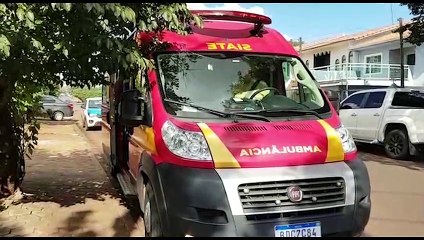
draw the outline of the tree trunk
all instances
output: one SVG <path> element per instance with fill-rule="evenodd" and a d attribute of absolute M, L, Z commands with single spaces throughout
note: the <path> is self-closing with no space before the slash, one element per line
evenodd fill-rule
<path fill-rule="evenodd" d="M 0 88 L 0 115 L 1 113 L 0 122 L 0 198 L 14 194 L 19 188 L 24 176 L 24 152 L 22 151 L 23 147 L 21 143 L 23 126 L 17 126 L 15 121 L 13 108 L 11 105 L 11 95 L 12 90 L 5 88 Z"/>

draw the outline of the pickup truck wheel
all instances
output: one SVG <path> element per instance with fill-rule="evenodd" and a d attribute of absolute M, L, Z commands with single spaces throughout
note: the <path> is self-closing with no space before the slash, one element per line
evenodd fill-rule
<path fill-rule="evenodd" d="M 157 209 L 156 201 L 151 184 L 147 182 L 146 186 L 145 195 L 146 193 L 145 199 L 144 212 L 143 210 L 144 216 L 145 236 L 148 237 L 161 237 L 162 235 L 161 224 L 160 226 L 158 207 Z"/>
<path fill-rule="evenodd" d="M 387 155 L 391 158 L 396 159 L 406 159 L 409 155 L 409 142 L 408 137 L 404 130 L 397 129 L 393 129 L 395 130 L 390 131 L 385 138 L 384 143 L 385 150 Z"/>

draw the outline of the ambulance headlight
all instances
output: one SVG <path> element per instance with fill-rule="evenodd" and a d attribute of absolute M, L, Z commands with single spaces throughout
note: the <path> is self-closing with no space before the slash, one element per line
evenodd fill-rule
<path fill-rule="evenodd" d="M 202 133 L 200 132 L 189 131 L 181 129 L 176 126 L 169 121 L 166 121 L 162 127 L 162 136 L 167 147 L 172 153 L 176 155 L 187 159 L 198 160 L 206 160 L 211 161 L 212 159 L 210 151 L 205 139 Z"/>
<path fill-rule="evenodd" d="M 336 130 L 340 137 L 342 141 L 343 148 L 345 153 L 348 153 L 353 152 L 357 150 L 356 147 L 355 143 L 348 130 L 342 125 L 338 128 Z"/>

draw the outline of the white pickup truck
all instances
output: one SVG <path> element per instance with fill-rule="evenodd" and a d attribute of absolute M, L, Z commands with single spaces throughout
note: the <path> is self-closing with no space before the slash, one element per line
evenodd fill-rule
<path fill-rule="evenodd" d="M 399 159 L 407 159 L 411 155 L 415 155 L 424 150 L 424 91 L 410 88 L 400 88 L 390 87 L 390 88 L 366 90 L 355 92 L 341 102 L 339 114 L 343 124 L 349 131 L 355 141 L 359 142 L 384 144 L 385 151 L 390 158 Z"/>

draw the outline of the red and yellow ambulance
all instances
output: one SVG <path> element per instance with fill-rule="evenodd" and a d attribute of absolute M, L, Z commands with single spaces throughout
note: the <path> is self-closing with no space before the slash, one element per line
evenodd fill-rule
<path fill-rule="evenodd" d="M 203 28 L 193 26 L 190 34 L 184 36 L 171 32 L 163 32 L 160 39 L 169 44 L 169 49 L 152 54 L 156 69 L 143 72 L 136 79 L 113 78 L 112 85 L 104 87 L 102 117 L 103 115 L 104 150 L 111 160 L 111 166 L 126 193 L 137 195 L 143 212 L 146 236 L 266 236 L 289 237 L 357 236 L 362 233 L 369 220 L 371 204 L 369 176 L 365 164 L 358 158 L 356 147 L 348 131 L 343 126 L 335 110 L 313 76 L 292 46 L 279 32 L 266 26 L 272 22 L 267 16 L 233 11 L 193 11 L 204 18 Z M 145 33 L 138 33 L 137 41 L 146 41 Z"/>

